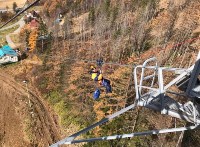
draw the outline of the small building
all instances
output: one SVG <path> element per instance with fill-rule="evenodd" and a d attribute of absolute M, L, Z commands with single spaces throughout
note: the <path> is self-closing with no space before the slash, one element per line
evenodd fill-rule
<path fill-rule="evenodd" d="M 38 22 L 39 17 L 40 17 L 38 13 L 35 11 L 33 9 L 31 13 L 27 13 L 24 17 L 24 20 L 26 24 L 31 23 L 32 23 L 33 20 L 36 20 Z"/>
<path fill-rule="evenodd" d="M 31 29 L 36 28 L 40 27 L 39 26 L 39 24 L 37 20 L 35 19 L 33 19 L 29 24 L 31 28 Z"/>
<path fill-rule="evenodd" d="M 4 64 L 18 62 L 18 55 L 15 50 L 13 50 L 10 46 L 6 45 L 7 46 L 3 46 L 1 49 L 0 47 L 0 64 Z"/>

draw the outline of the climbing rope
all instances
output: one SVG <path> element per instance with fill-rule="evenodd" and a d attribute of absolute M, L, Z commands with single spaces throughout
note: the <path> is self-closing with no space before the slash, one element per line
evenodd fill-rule
<path fill-rule="evenodd" d="M 194 37 L 196 38 L 192 38 L 182 41 L 184 42 L 180 42 L 174 45 L 173 44 L 171 48 L 173 48 L 187 43 L 190 43 L 196 40 L 200 39 L 200 37 Z"/>

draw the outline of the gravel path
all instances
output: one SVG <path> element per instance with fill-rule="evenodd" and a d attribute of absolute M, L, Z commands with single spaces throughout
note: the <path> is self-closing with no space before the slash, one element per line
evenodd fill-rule
<path fill-rule="evenodd" d="M 11 33 L 7 35 L 6 36 L 6 40 L 8 44 L 11 48 L 17 48 L 17 46 L 12 40 L 10 36 L 10 35 L 14 34 L 18 34 L 23 26 L 25 25 L 25 23 L 23 19 L 23 16 L 19 21 L 14 24 L 9 26 L 5 28 L 3 28 L 3 30 L 5 30 L 13 27 L 19 25 L 19 28 L 12 33 Z M 0 31 L 2 31 L 2 28 L 1 30 Z"/>

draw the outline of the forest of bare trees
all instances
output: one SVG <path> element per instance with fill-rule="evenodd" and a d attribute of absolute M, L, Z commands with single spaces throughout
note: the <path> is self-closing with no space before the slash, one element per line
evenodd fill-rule
<path fill-rule="evenodd" d="M 157 56 L 161 65 L 171 66 L 188 67 L 193 61 L 193 54 L 198 50 L 198 46 L 194 45 L 190 42 L 182 45 L 172 46 L 187 39 L 199 35 L 193 32 L 198 26 L 196 15 L 188 16 L 184 13 L 190 12 L 192 8 L 200 5 L 197 0 L 192 2 L 187 0 L 176 2 L 169 0 L 167 4 L 160 0 L 124 0 L 120 1 L 108 0 L 99 0 L 67 1 L 57 4 L 55 8 L 52 0 L 45 3 L 46 8 L 44 11 L 44 15 L 48 21 L 47 26 L 54 37 L 46 54 L 45 63 L 42 68 L 43 74 L 41 74 L 38 81 L 40 84 L 40 90 L 48 94 L 45 96 L 53 106 L 55 110 L 60 116 L 60 122 L 65 129 L 72 123 L 82 127 L 86 126 L 134 102 L 134 89 L 132 73 L 134 64 L 142 63 L 146 59 L 153 56 Z M 130 111 L 124 115 L 106 125 L 101 126 L 87 135 L 90 136 L 94 135 L 98 136 L 141 131 L 163 127 L 170 127 L 176 124 L 180 126 L 183 122 L 167 117 L 159 116 L 154 112 L 139 108 L 135 111 Z M 117 141 L 91 143 L 84 146 L 160 146 L 164 145 L 171 146 L 177 145 L 181 133 L 156 136 L 150 136 Z M 92 96 L 96 86 L 88 73 L 89 67 L 96 63 L 92 62 L 102 57 L 105 63 L 113 63 L 131 65 L 129 66 L 121 66 L 109 64 L 103 65 L 103 72 L 105 77 L 111 80 L 113 88 L 113 94 L 107 95 L 102 92 L 100 101 L 93 101 Z M 63 13 L 64 17 L 61 22 L 56 23 L 59 13 Z M 153 119 L 159 119 L 160 123 L 154 124 Z M 189 63 L 184 60 L 189 59 Z M 180 55 L 183 58 L 179 59 Z"/>

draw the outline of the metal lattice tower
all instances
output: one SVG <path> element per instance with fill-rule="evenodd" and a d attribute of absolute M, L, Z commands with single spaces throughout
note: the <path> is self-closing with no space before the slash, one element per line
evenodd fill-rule
<path fill-rule="evenodd" d="M 71 144 L 76 143 L 97 141 L 110 140 L 122 138 L 128 138 L 136 136 L 141 136 L 155 134 L 174 132 L 196 129 L 200 126 L 200 107 L 195 101 L 200 98 L 200 81 L 198 78 L 200 71 L 200 51 L 199 53 L 195 64 L 187 69 L 180 68 L 176 68 L 160 67 L 157 63 L 156 58 L 152 58 L 148 59 L 141 65 L 136 66 L 134 70 L 134 78 L 136 94 L 135 103 L 113 114 L 108 116 L 100 121 L 72 135 L 50 146 L 52 147 L 57 147 L 63 144 Z M 122 114 L 131 109 L 133 109 L 138 106 L 141 106 L 158 111 L 162 114 L 169 115 L 173 117 L 181 119 L 190 122 L 194 124 L 193 126 L 176 128 L 170 128 L 158 130 L 152 130 L 144 132 L 141 132 L 126 134 L 109 136 L 94 138 L 75 140 L 75 138 L 108 121 Z M 179 75 L 168 83 L 169 84 L 164 85 L 163 74 L 164 71 L 170 72 L 174 72 Z M 187 97 L 188 102 L 184 103 L 180 103 L 175 100 L 168 95 L 168 93 L 181 96 Z M 169 90 L 169 88 L 175 84 L 183 93 L 179 93 Z M 137 74 L 139 69 L 141 70 L 141 74 Z M 151 86 L 146 86 L 148 82 Z M 148 65 L 154 63 L 154 66 Z M 150 70 L 150 72 L 147 71 Z"/>

